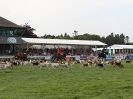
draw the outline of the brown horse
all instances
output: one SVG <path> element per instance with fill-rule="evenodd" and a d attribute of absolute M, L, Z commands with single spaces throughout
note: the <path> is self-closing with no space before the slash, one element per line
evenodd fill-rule
<path fill-rule="evenodd" d="M 58 53 L 57 56 L 57 61 L 60 61 L 62 64 L 62 60 L 65 60 L 66 59 L 66 55 L 63 53 Z"/>
<path fill-rule="evenodd" d="M 26 61 L 27 59 L 27 54 L 23 52 L 19 52 L 15 54 L 15 59 L 17 60 L 21 60 Z"/>

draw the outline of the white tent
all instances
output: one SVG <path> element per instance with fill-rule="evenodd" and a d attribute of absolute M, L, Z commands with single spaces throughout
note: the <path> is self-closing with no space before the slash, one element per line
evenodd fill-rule
<path fill-rule="evenodd" d="M 107 49 L 133 49 L 133 45 L 119 45 L 115 44 L 113 45 L 108 47 Z"/>
<path fill-rule="evenodd" d="M 123 53 L 132 53 L 133 51 L 133 45 L 121 45 L 115 44 L 106 48 L 108 49 L 108 50 L 110 54 Z"/>
<path fill-rule="evenodd" d="M 23 38 L 21 39 L 25 41 L 25 43 L 35 44 L 39 44 L 52 45 L 87 45 L 96 46 L 101 45 L 103 46 L 108 45 L 99 41 L 85 40 L 73 40 L 59 39 L 50 39 L 36 38 Z"/>

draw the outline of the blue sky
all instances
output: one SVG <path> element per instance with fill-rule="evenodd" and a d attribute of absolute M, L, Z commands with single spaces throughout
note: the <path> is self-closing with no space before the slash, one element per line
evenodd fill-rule
<path fill-rule="evenodd" d="M 77 30 L 79 34 L 89 33 L 92 34 L 96 34 L 102 36 L 106 36 L 112 32 L 121 34 L 122 33 L 129 36 L 130 37 L 130 41 L 133 41 L 133 12 L 132 14 L 133 8 L 133 0 L 0 0 L 1 2 L 0 10 L 1 14 L 0 15 L 20 25 L 25 23 L 29 23 L 30 25 L 36 29 L 36 34 L 40 36 L 46 34 L 56 35 L 67 32 L 68 34 L 72 35 L 73 31 Z"/>

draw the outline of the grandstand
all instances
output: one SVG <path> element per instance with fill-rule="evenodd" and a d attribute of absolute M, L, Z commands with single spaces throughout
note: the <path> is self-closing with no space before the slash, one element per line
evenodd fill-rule
<path fill-rule="evenodd" d="M 84 48 L 85 46 L 89 47 L 92 46 L 96 48 L 98 47 L 96 46 L 106 46 L 106 44 L 99 41 L 80 40 L 74 40 L 58 39 L 52 39 L 36 38 L 27 38 L 22 35 L 25 33 L 26 28 L 22 26 L 16 24 L 2 17 L 0 17 L 0 56 L 3 56 L 1 57 L 8 55 L 8 56 L 13 55 L 18 52 L 27 50 L 33 45 L 42 45 L 40 46 L 50 45 L 57 46 L 61 45 L 65 46 L 64 45 L 68 47 L 68 46 L 72 46 L 71 48 L 76 46 L 77 48 L 79 47 Z"/>

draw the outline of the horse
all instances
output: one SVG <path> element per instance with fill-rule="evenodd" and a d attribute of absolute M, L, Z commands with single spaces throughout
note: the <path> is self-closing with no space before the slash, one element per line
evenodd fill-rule
<path fill-rule="evenodd" d="M 15 59 L 18 60 L 27 61 L 27 54 L 23 52 L 19 52 L 15 54 Z"/>
<path fill-rule="evenodd" d="M 58 53 L 57 56 L 57 61 L 61 61 L 62 64 L 62 60 L 65 60 L 66 59 L 66 55 L 63 53 Z"/>
<path fill-rule="evenodd" d="M 101 53 L 98 54 L 98 58 L 103 59 L 101 60 L 106 60 L 106 53 L 101 52 Z"/>

